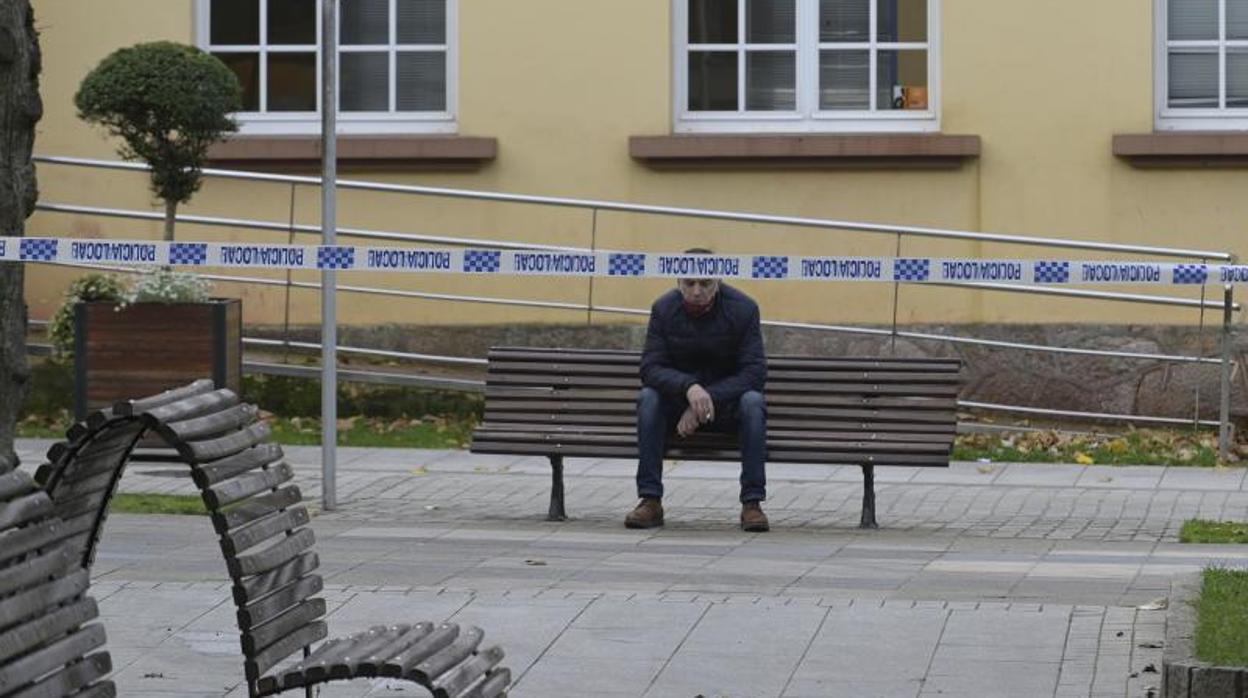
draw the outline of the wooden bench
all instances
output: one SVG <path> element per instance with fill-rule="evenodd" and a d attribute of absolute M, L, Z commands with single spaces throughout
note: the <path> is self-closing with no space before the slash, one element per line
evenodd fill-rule
<path fill-rule="evenodd" d="M 308 697 L 317 683 L 365 677 L 391 677 L 409 680 L 426 688 L 437 698 L 495 698 L 504 695 L 510 681 L 510 670 L 498 666 L 504 653 L 497 647 L 479 648 L 483 634 L 479 628 L 426 622 L 386 625 L 316 645 L 327 636 L 325 599 L 316 596 L 323 589 L 308 512 L 280 446 L 269 442 L 270 428 L 258 419 L 258 409 L 228 390 L 213 390 L 212 382 L 205 380 L 155 397 L 120 403 L 110 410 L 96 412 L 70 430 L 68 440 L 53 446 L 35 478 L 50 496 L 57 515 L 65 521 L 62 534 L 84 577 L 92 562 L 111 499 L 135 444 L 150 430 L 161 436 L 188 465 L 216 531 L 232 587 L 249 696 L 263 696 L 303 687 Z M 285 662 L 301 651 L 303 657 L 293 663 Z"/>
<path fill-rule="evenodd" d="M 767 454 L 770 462 L 860 465 L 865 476 L 861 527 L 875 529 L 874 467 L 882 465 L 948 467 L 954 439 L 961 363 L 958 359 L 921 359 L 769 356 L 765 393 L 768 409 Z M 548 456 L 552 467 L 552 487 L 548 520 L 565 520 L 563 464 L 564 457 L 636 459 L 636 401 L 640 386 L 638 352 L 622 351 L 520 348 L 494 348 L 489 352 L 484 422 L 473 433 L 472 453 Z M 735 436 L 697 433 L 686 440 L 670 439 L 668 457 L 689 460 L 740 461 Z"/>
<path fill-rule="evenodd" d="M 91 621 L 99 617 L 96 601 L 87 595 L 90 574 L 75 563 L 64 522 L 54 514 L 54 506 L 47 494 L 39 489 L 24 471 L 11 471 L 0 475 L 0 695 L 9 698 L 55 698 L 72 695 L 76 698 L 111 698 L 117 694 L 113 682 L 100 680 L 112 670 L 110 655 L 101 649 L 105 643 L 104 627 Z"/>

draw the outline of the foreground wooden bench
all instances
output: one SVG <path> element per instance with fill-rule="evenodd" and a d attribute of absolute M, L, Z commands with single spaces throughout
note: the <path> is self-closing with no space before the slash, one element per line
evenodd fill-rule
<path fill-rule="evenodd" d="M 54 514 L 52 500 L 34 484 L 28 474 L 19 470 L 0 474 L 0 696 L 22 698 L 73 696 L 85 698 L 111 698 L 117 694 L 113 682 L 99 680 L 112 670 L 110 655 L 101 649 L 105 643 L 104 627 L 91 621 L 99 617 L 96 601 L 87 595 L 90 573 L 79 566 L 66 538 L 68 534 L 64 522 Z"/>
<path fill-rule="evenodd" d="M 861 527 L 875 529 L 874 467 L 883 465 L 947 467 L 954 441 L 961 362 L 955 359 L 830 358 L 769 356 L 765 393 L 768 409 L 768 461 L 773 462 L 859 465 L 865 475 Z M 636 400 L 640 386 L 638 352 L 620 351 L 518 348 L 494 348 L 489 352 L 484 422 L 474 431 L 471 448 L 474 453 L 540 455 L 548 457 L 552 467 L 552 488 L 548 519 L 565 520 L 563 458 L 584 457 L 636 459 Z M 684 441 L 674 437 L 669 442 L 669 458 L 740 462 L 735 436 L 699 433 Z"/>
<path fill-rule="evenodd" d="M 268 443 L 269 427 L 256 419 L 259 411 L 228 390 L 215 390 L 207 380 L 151 398 L 121 403 L 110 410 L 97 412 L 70 430 L 67 441 L 54 445 L 35 477 L 51 498 L 55 513 L 64 521 L 61 534 L 84 580 L 94 557 L 111 498 L 136 443 L 150 430 L 161 436 L 188 465 L 216 531 L 233 588 L 246 679 L 250 696 L 270 695 L 301 687 L 312 697 L 314 684 L 365 677 L 391 677 L 409 680 L 427 688 L 437 698 L 495 698 L 504 695 L 510 681 L 510 670 L 497 666 L 504 653 L 497 647 L 479 648 L 483 634 L 480 628 L 422 622 L 377 626 L 352 636 L 316 644 L 327 636 L 325 599 L 316 596 L 323 588 L 308 513 L 279 445 Z M 283 662 L 302 651 L 303 659 L 293 664 Z"/>

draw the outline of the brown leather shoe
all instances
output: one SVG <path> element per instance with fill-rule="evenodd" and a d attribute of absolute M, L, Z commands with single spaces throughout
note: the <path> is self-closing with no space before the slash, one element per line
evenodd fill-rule
<path fill-rule="evenodd" d="M 743 502 L 741 514 L 741 526 L 744 531 L 749 532 L 764 532 L 769 531 L 769 522 L 758 501 Z"/>
<path fill-rule="evenodd" d="M 643 498 L 633 511 L 628 514 L 625 519 L 625 527 L 631 529 L 648 529 L 662 526 L 664 514 L 660 498 Z"/>

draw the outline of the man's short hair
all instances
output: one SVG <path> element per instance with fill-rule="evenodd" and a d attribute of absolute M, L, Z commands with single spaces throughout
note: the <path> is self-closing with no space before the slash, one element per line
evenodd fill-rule
<path fill-rule="evenodd" d="M 684 251 L 684 254 L 705 255 L 710 255 L 714 254 L 713 250 L 708 248 L 698 247 L 694 247 L 696 248 L 691 248 Z"/>

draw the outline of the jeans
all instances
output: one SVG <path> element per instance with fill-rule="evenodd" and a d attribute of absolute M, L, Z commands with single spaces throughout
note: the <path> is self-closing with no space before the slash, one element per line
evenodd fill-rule
<path fill-rule="evenodd" d="M 717 407 L 715 418 L 709 425 L 702 425 L 700 429 L 738 435 L 742 459 L 740 501 L 744 503 L 765 500 L 766 410 L 764 397 L 759 391 L 746 391 L 735 404 Z M 659 498 L 663 497 L 662 470 L 668 437 L 674 434 L 676 425 L 688 405 L 687 401 L 664 396 L 652 388 L 644 387 L 640 392 L 637 405 L 637 426 L 639 461 L 636 479 L 638 496 L 642 498 Z"/>

